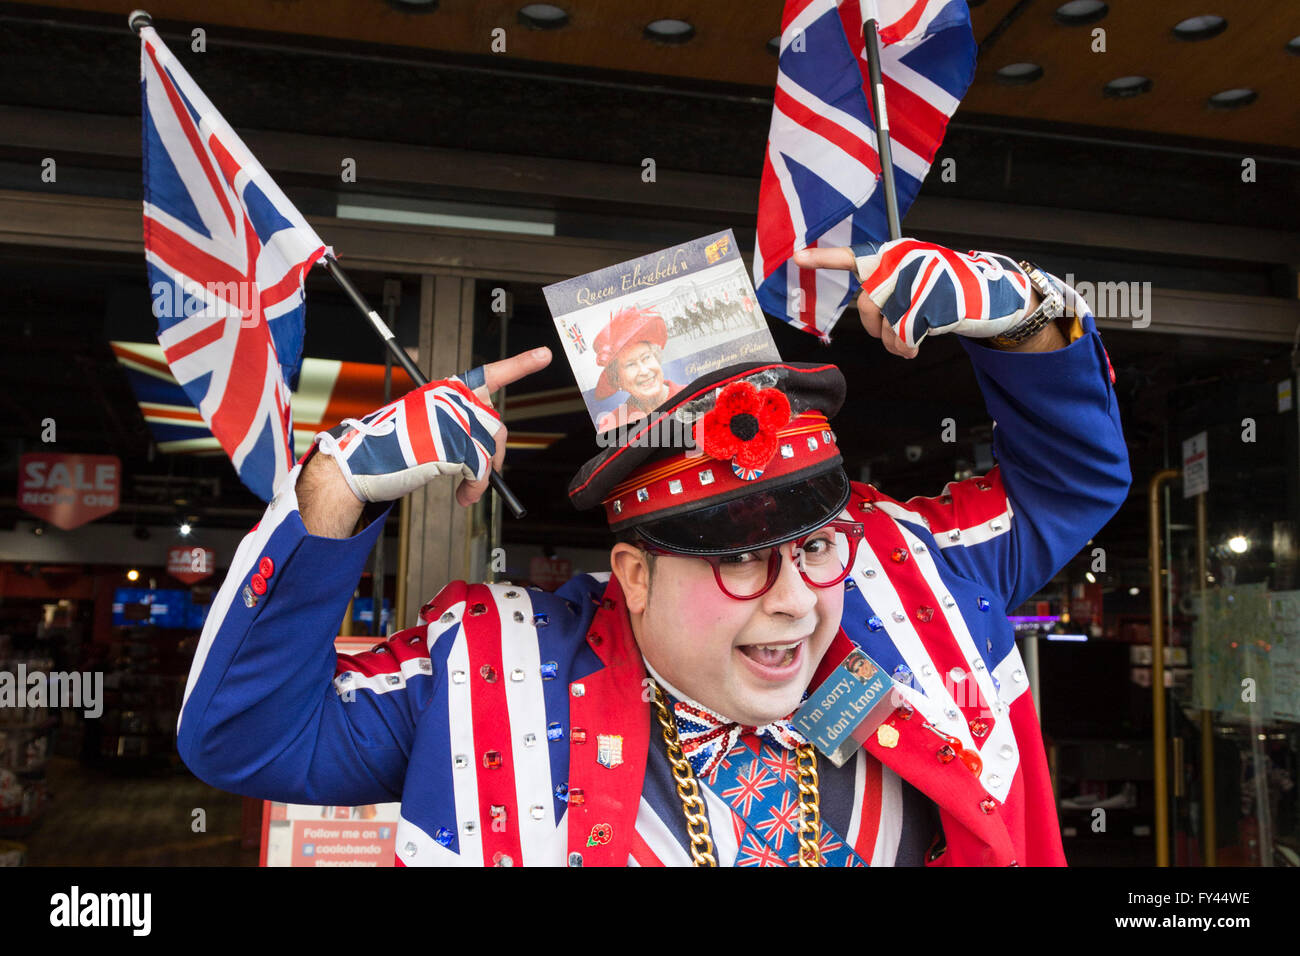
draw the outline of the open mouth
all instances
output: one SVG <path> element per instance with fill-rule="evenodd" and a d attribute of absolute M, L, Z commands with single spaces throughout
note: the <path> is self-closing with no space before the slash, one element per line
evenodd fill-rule
<path fill-rule="evenodd" d="M 788 678 L 798 670 L 806 640 L 802 638 L 792 641 L 763 644 L 746 645 L 736 648 L 756 674 L 766 680 L 780 680 Z"/>

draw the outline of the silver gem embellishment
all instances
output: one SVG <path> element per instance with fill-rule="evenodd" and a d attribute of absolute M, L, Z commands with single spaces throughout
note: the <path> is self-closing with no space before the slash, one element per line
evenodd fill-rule
<path fill-rule="evenodd" d="M 923 675 L 928 677 L 934 675 L 934 668 L 929 664 L 924 664 L 921 669 Z"/>
<path fill-rule="evenodd" d="M 542 820 L 545 815 L 545 807 L 539 804 L 540 805 L 533 805 L 530 809 L 530 816 L 536 820 Z"/>
<path fill-rule="evenodd" d="M 456 684 L 462 684 L 466 682 L 467 676 L 465 671 L 462 670 L 452 671 L 452 681 Z"/>
<path fill-rule="evenodd" d="M 926 549 L 924 545 L 918 542 L 913 549 L 916 554 L 921 554 L 925 553 Z"/>
<path fill-rule="evenodd" d="M 516 668 L 511 671 L 510 676 L 510 680 L 513 682 L 522 682 L 525 678 L 524 670 Z"/>
<path fill-rule="evenodd" d="M 469 820 L 471 821 L 465 821 L 463 825 L 464 832 L 467 834 L 474 834 L 477 830 L 477 825 L 475 821 Z"/>
<path fill-rule="evenodd" d="M 959 717 L 959 712 L 954 708 L 950 707 L 945 710 L 945 716 L 950 720 L 957 720 Z"/>
<path fill-rule="evenodd" d="M 807 438 L 807 446 L 810 451 L 814 451 L 819 447 L 817 437 L 809 435 Z"/>
<path fill-rule="evenodd" d="M 515 599 L 519 597 L 519 592 L 514 590 L 506 591 L 504 596 L 509 599 Z"/>
<path fill-rule="evenodd" d="M 513 620 L 517 623 L 523 623 L 525 619 L 524 614 L 520 611 L 516 610 L 513 614 Z"/>
<path fill-rule="evenodd" d="M 463 769 L 468 766 L 468 759 L 466 755 L 462 754 L 456 754 L 453 759 L 453 764 L 456 769 Z"/>
<path fill-rule="evenodd" d="M 1015 748 L 1009 744 L 1003 744 L 999 750 L 999 755 L 1004 759 L 1012 759 L 1015 755 Z"/>
<path fill-rule="evenodd" d="M 823 441 L 827 444 L 832 444 L 833 438 L 830 432 L 826 430 L 823 430 L 822 435 Z"/>
<path fill-rule="evenodd" d="M 995 787 L 999 786 L 1001 782 L 1001 777 L 997 774 L 990 774 L 988 778 L 988 782 L 990 786 Z"/>
<path fill-rule="evenodd" d="M 621 514 L 622 506 L 621 499 L 616 499 L 613 503 L 613 510 L 615 514 Z"/>
<path fill-rule="evenodd" d="M 1013 680 L 1017 682 L 1023 682 L 1025 679 L 1025 675 L 1022 669 L 1016 669 L 1012 674 Z"/>
<path fill-rule="evenodd" d="M 956 603 L 954 598 L 950 595 L 945 595 L 942 600 L 943 605 L 946 607 L 953 607 Z"/>
<path fill-rule="evenodd" d="M 897 622 L 901 622 L 905 619 L 905 615 L 900 611 L 895 610 L 892 615 L 893 619 Z"/>
<path fill-rule="evenodd" d="M 991 521 L 989 526 L 992 531 L 1002 531 L 1002 525 L 1001 521 L 997 520 Z"/>
<path fill-rule="evenodd" d="M 581 683 L 575 683 L 571 685 L 571 695 L 576 698 L 584 696 L 585 692 L 585 686 Z"/>
<path fill-rule="evenodd" d="M 443 613 L 439 619 L 440 623 L 446 624 L 452 622 L 455 618 L 454 612 L 448 611 Z"/>
<path fill-rule="evenodd" d="M 949 674 L 951 681 L 955 683 L 962 681 L 967 677 L 966 673 L 959 667 L 954 667 Z"/>
<path fill-rule="evenodd" d="M 712 484 L 714 481 L 714 476 L 711 468 L 698 472 L 699 485 L 704 486 Z"/>
<path fill-rule="evenodd" d="M 868 568 L 863 571 L 863 576 L 869 579 L 874 578 L 877 573 L 875 569 Z"/>
<path fill-rule="evenodd" d="M 406 856 L 414 856 L 418 849 L 415 843 L 411 842 L 407 842 L 402 849 Z"/>
<path fill-rule="evenodd" d="M 960 530 L 955 529 L 948 532 L 948 539 L 954 542 L 960 540 Z"/>
<path fill-rule="evenodd" d="M 784 444 L 780 446 L 781 457 L 788 459 L 794 457 L 794 451 L 792 446 L 788 444 Z"/>
<path fill-rule="evenodd" d="M 676 479 L 671 479 L 668 484 L 668 487 L 670 494 L 679 494 L 682 492 L 683 488 L 681 481 Z"/>
<path fill-rule="evenodd" d="M 569 853 L 567 861 L 569 867 L 583 867 L 583 858 L 581 853 L 576 851 Z"/>
<path fill-rule="evenodd" d="M 973 665 L 973 669 L 977 671 L 985 671 L 985 665 L 982 659 L 977 659 Z"/>
<path fill-rule="evenodd" d="M 536 735 L 533 733 L 528 733 L 524 735 L 523 740 L 525 747 L 531 747 L 535 745 L 536 741 Z"/>
<path fill-rule="evenodd" d="M 242 593 L 244 602 L 248 608 L 253 608 L 257 603 L 257 597 L 247 584 L 243 589 Z"/>
<path fill-rule="evenodd" d="M 649 498 L 649 493 L 647 488 L 644 487 L 637 489 L 636 494 L 638 502 L 646 502 Z"/>

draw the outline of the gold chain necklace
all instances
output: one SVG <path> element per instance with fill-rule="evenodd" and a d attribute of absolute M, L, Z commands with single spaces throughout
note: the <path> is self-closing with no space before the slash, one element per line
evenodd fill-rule
<path fill-rule="evenodd" d="M 661 727 L 672 772 L 685 815 L 693 866 L 718 866 L 711 836 L 704 802 L 691 766 L 682 753 L 674 718 L 670 714 L 664 692 L 652 678 L 656 715 Z M 809 742 L 796 748 L 800 818 L 798 837 L 800 846 L 799 863 L 800 867 L 815 867 L 823 865 L 819 844 L 820 835 L 819 780 L 814 746 Z"/>

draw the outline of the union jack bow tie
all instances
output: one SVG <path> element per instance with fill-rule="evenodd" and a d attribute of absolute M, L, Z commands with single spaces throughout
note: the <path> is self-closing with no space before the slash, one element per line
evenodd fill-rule
<path fill-rule="evenodd" d="M 742 734 L 750 733 L 776 746 L 791 750 L 807 742 L 805 737 L 794 729 L 788 716 L 758 727 L 740 725 L 698 704 L 677 700 L 673 706 L 682 752 L 690 763 L 696 776 L 700 778 L 708 778 L 723 759 L 734 747 Z"/>

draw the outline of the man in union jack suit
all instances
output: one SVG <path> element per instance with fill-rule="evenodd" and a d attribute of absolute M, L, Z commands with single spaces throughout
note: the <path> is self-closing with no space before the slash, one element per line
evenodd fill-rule
<path fill-rule="evenodd" d="M 473 502 L 502 458 L 504 431 L 485 394 L 549 362 L 545 349 L 419 389 L 373 414 L 322 434 L 239 549 L 201 638 L 179 722 L 179 751 L 195 773 L 216 786 L 253 796 L 309 804 L 401 802 L 396 861 L 399 865 L 1056 865 L 1065 861 L 1028 679 L 1005 615 L 1035 592 L 1112 516 L 1131 480 L 1109 365 L 1091 315 L 1073 292 L 1029 264 L 902 239 L 878 246 L 802 251 L 798 266 L 853 270 L 862 285 L 862 320 L 890 351 L 910 357 L 929 334 L 960 334 L 993 418 L 997 466 L 988 475 L 949 484 L 939 496 L 897 500 L 845 476 L 832 420 L 844 398 L 844 379 L 833 365 L 775 363 L 734 366 L 693 382 L 640 423 L 635 434 L 587 463 L 569 488 L 577 507 L 603 506 L 615 537 L 608 574 L 576 576 L 554 594 L 507 584 L 450 583 L 420 611 L 420 622 L 361 655 L 337 656 L 331 641 L 391 501 L 441 474 L 463 476 L 457 500 Z M 790 718 L 837 664 L 848 659 L 858 676 L 879 668 L 895 682 L 884 716 L 842 767 L 821 756 Z M 644 437 L 674 420 L 693 424 L 702 448 L 656 447 Z"/>

